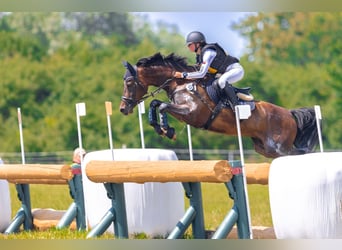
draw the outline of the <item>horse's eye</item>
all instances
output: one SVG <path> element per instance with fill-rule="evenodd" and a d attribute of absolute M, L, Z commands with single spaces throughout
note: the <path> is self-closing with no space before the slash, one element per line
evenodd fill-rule
<path fill-rule="evenodd" d="M 126 77 L 124 84 L 125 82 L 126 86 L 132 86 L 134 83 L 134 81 L 130 78 L 127 79 Z"/>

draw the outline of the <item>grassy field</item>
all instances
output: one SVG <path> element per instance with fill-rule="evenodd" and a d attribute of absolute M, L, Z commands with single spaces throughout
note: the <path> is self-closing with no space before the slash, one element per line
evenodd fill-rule
<path fill-rule="evenodd" d="M 204 212 L 206 230 L 215 230 L 220 224 L 232 206 L 232 201 L 228 196 L 227 190 L 223 184 L 201 183 Z M 67 185 L 34 185 L 30 185 L 31 203 L 32 208 L 51 208 L 59 210 L 66 210 L 72 202 Z M 269 205 L 268 186 L 258 185 L 249 185 L 247 186 L 250 203 L 250 207 L 252 222 L 252 226 L 266 226 L 271 227 L 272 223 L 270 209 Z M 0 239 L 85 239 L 88 232 L 81 232 L 67 229 L 59 230 L 52 228 L 45 231 L 20 232 L 15 234 L 5 235 L 0 234 Z M 10 183 L 11 200 L 12 204 L 12 215 L 13 217 L 21 205 L 17 197 L 16 191 L 14 185 Z M 143 232 L 140 234 L 129 236 L 133 239 L 148 238 Z M 104 234 L 99 239 L 112 239 L 115 237 L 110 234 Z M 191 227 L 185 236 L 186 237 L 191 237 Z M 186 209 L 189 203 L 187 198 L 184 199 Z"/>

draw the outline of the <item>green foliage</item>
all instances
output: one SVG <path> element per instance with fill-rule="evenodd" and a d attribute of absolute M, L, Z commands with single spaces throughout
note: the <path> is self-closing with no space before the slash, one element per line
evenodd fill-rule
<path fill-rule="evenodd" d="M 29 58 L 34 61 L 41 61 L 44 56 L 47 54 L 46 47 L 42 46 L 38 39 L 32 35 L 28 35 L 24 37 L 15 32 L 0 31 L 0 59 L 4 59 L 8 57 L 10 58 L 19 55 Z"/>
<path fill-rule="evenodd" d="M 109 147 L 104 103 L 111 100 L 113 107 L 113 113 L 111 117 L 114 147 L 141 147 L 137 108 L 131 116 L 123 116 L 118 109 L 122 93 L 122 78 L 125 70 L 121 61 L 128 61 L 134 65 L 138 59 L 160 52 L 164 54 L 175 53 L 189 58 L 189 62 L 194 63 L 194 55 L 189 52 L 184 44 L 184 39 L 175 25 L 162 22 L 152 26 L 146 17 L 119 13 L 28 13 L 20 12 L 0 16 L 0 83 L 1 93 L 0 106 L 1 137 L 0 152 L 20 152 L 18 125 L 16 112 L 18 107 L 22 109 L 25 150 L 29 152 L 50 152 L 71 150 L 78 145 L 75 104 L 79 102 L 86 102 L 87 116 L 81 117 L 83 144 L 89 150 L 96 150 Z M 290 109 L 305 106 L 321 105 L 324 120 L 323 127 L 324 143 L 327 148 L 341 148 L 340 118 L 341 110 L 341 46 L 341 13 L 305 13 L 261 13 L 247 18 L 234 26 L 250 43 L 248 53 L 240 59 L 245 69 L 245 78 L 236 85 L 240 87 L 250 86 L 256 99 L 271 102 Z M 143 117 L 144 136 L 146 147 L 161 148 L 188 148 L 186 125 L 169 116 L 169 123 L 177 130 L 177 141 L 159 137 L 149 125 L 147 113 Z M 237 137 L 223 136 L 206 131 L 192 128 L 191 132 L 193 148 L 226 149 L 238 149 Z M 252 149 L 251 141 L 245 137 L 244 149 Z M 155 98 L 167 100 L 165 93 L 161 93 Z M 145 104 L 147 112 L 150 99 Z"/>
<path fill-rule="evenodd" d="M 290 109 L 307 106 L 321 105 L 323 120 L 323 141 L 326 149 L 335 149 L 341 147 L 341 136 L 340 132 L 342 107 L 341 102 L 341 80 L 342 52 L 341 32 L 342 16 L 339 12 L 324 13 L 318 12 L 293 12 L 289 13 L 258 13 L 233 26 L 249 41 L 248 52 L 242 59 L 246 72 L 245 82 L 254 89 L 253 93 L 256 99 L 262 99 Z"/>
<path fill-rule="evenodd" d="M 340 42 L 341 31 L 340 30 L 342 20 L 341 19 L 342 15 L 338 12 L 290 12 L 288 13 L 259 13 L 258 15 L 252 16 L 240 23 L 235 25 L 235 28 L 239 30 L 242 35 L 248 37 L 250 42 L 249 49 L 249 57 L 254 60 L 265 63 L 267 60 L 270 64 L 279 61 L 289 63 L 295 65 L 304 65 L 308 63 L 313 63 L 322 64 L 331 63 L 334 59 L 329 52 L 331 47 Z"/>

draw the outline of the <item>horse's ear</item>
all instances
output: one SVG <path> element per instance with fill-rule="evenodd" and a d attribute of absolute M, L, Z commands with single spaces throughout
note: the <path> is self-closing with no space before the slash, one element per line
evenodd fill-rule
<path fill-rule="evenodd" d="M 123 61 L 123 65 L 128 69 L 126 70 L 129 70 L 132 75 L 132 76 L 136 76 L 136 71 L 132 65 L 128 62 L 127 61 Z"/>
<path fill-rule="evenodd" d="M 128 64 L 130 64 L 126 61 L 123 61 L 122 63 L 124 67 L 128 69 Z"/>

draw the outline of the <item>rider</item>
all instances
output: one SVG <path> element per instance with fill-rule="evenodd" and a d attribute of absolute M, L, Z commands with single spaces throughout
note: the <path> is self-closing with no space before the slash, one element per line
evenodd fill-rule
<path fill-rule="evenodd" d="M 215 81 L 224 92 L 229 99 L 232 107 L 233 111 L 235 111 L 235 106 L 238 105 L 238 99 L 232 86 L 232 84 L 242 79 L 244 75 L 244 70 L 238 59 L 232 56 L 226 54 L 222 47 L 216 43 L 208 44 L 207 45 L 205 36 L 201 32 L 197 31 L 192 31 L 187 35 L 186 42 L 187 46 L 191 52 L 196 53 L 196 63 L 201 66 L 198 71 L 192 72 L 175 72 L 174 77 L 179 78 L 196 79 L 205 77 L 206 73 L 218 79 L 218 81 Z"/>

